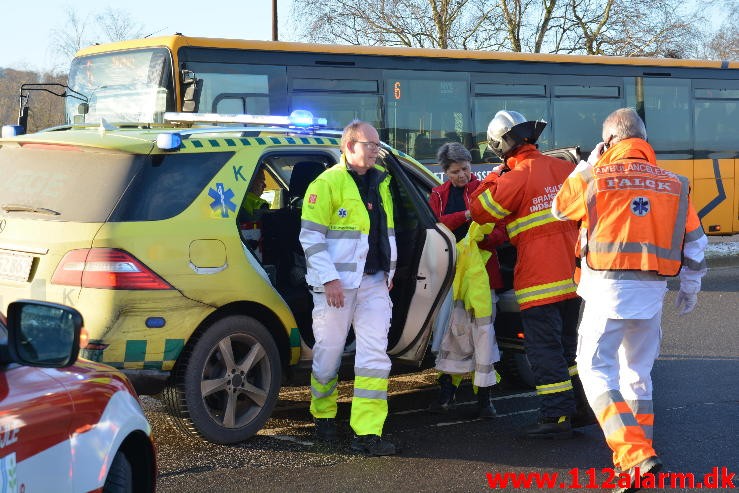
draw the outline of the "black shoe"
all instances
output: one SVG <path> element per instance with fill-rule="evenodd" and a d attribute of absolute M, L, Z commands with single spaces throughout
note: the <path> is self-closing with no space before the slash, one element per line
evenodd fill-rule
<path fill-rule="evenodd" d="M 432 402 L 429 407 L 429 412 L 440 413 L 445 413 L 453 409 L 456 405 L 455 395 L 458 387 L 453 384 L 451 375 L 444 373 L 439 377 L 440 389 L 439 395 L 436 401 Z"/>
<path fill-rule="evenodd" d="M 351 444 L 351 449 L 360 452 L 375 456 L 384 456 L 396 454 L 396 448 L 394 444 L 386 440 L 384 440 L 378 435 L 362 435 L 360 436 L 355 436 Z"/>
<path fill-rule="evenodd" d="M 656 456 L 651 456 L 626 471 L 629 475 L 630 479 L 630 487 L 618 487 L 613 490 L 613 493 L 631 493 L 640 490 L 641 488 L 635 485 L 637 476 L 641 479 L 645 478 L 646 474 L 649 473 L 653 475 L 662 470 L 663 465 L 660 459 Z"/>
<path fill-rule="evenodd" d="M 571 426 L 573 429 L 593 425 L 598 423 L 597 419 L 592 411 L 589 406 L 578 408 L 577 412 L 572 416 L 571 421 Z"/>
<path fill-rule="evenodd" d="M 541 417 L 537 423 L 524 429 L 521 436 L 525 438 L 546 439 L 565 439 L 573 437 L 571 422 L 569 416 L 563 416 L 559 417 Z"/>
<path fill-rule="evenodd" d="M 316 438 L 321 441 L 335 441 L 337 438 L 337 428 L 335 418 L 314 418 L 315 430 Z"/>
<path fill-rule="evenodd" d="M 482 419 L 493 419 L 496 415 L 496 411 L 492 403 L 491 398 L 491 387 L 479 387 L 477 395 L 478 403 L 478 417 Z"/>

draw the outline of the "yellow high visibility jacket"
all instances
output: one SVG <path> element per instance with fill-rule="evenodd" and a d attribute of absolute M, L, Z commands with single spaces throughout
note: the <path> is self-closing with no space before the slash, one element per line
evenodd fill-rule
<path fill-rule="evenodd" d="M 494 225 L 490 223 L 483 225 L 472 222 L 466 236 L 457 243 L 457 262 L 453 284 L 453 300 L 464 302 L 465 310 L 469 312 L 474 320 L 479 320 L 483 323 L 492 323 L 491 319 L 493 311 L 491 294 L 486 267 L 486 263 L 492 252 L 479 248 L 478 243 L 485 235 L 491 233 Z"/>
<path fill-rule="evenodd" d="M 300 240 L 306 256 L 307 270 L 306 279 L 309 285 L 317 287 L 336 279 L 341 279 L 344 288 L 351 289 L 359 287 L 363 274 L 369 247 L 370 220 L 367 205 L 363 202 L 355 181 L 349 173 L 343 154 L 340 162 L 322 173 L 319 177 L 310 184 L 306 192 L 302 210 Z M 385 221 L 390 250 L 390 269 L 387 279 L 392 280 L 397 262 L 392 200 L 389 186 L 390 178 L 385 169 L 376 164 L 376 169 L 385 175 L 379 185 L 379 193 L 385 215 Z"/>

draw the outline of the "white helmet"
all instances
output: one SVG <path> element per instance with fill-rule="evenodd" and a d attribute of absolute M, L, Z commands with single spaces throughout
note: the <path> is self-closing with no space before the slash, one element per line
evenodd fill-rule
<path fill-rule="evenodd" d="M 516 148 L 525 143 L 535 143 L 546 125 L 545 121 L 527 121 L 525 116 L 518 112 L 510 110 L 503 110 L 497 112 L 493 119 L 489 123 L 487 131 L 488 146 L 495 154 L 504 159 Z"/>

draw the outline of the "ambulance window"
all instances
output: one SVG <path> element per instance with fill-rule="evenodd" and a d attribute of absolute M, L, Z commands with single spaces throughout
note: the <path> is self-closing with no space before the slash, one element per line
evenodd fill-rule
<path fill-rule="evenodd" d="M 214 200 L 212 206 L 215 212 L 221 206 L 223 214 L 233 215 L 238 204 L 235 197 L 229 200 L 229 184 L 210 184 L 215 175 L 233 155 L 233 152 L 214 152 L 212 153 L 190 153 L 146 156 L 143 165 L 134 178 L 131 185 L 126 191 L 110 218 L 110 222 L 162 220 L 173 217 L 187 208 L 204 189 L 208 188 L 207 193 L 212 196 L 219 196 L 223 192 L 225 200 Z"/>

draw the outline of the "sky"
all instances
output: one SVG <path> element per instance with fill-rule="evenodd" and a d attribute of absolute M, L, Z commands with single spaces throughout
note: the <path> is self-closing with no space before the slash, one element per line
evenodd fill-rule
<path fill-rule="evenodd" d="M 30 11 L 21 0 L 0 0 L 0 9 L 2 16 L 0 23 L 0 67 L 34 71 L 61 70 L 66 73 L 68 60 L 61 63 L 61 57 L 53 52 L 52 32 L 69 27 L 67 12 L 72 10 L 82 19 L 87 18 L 91 24 L 95 15 L 104 12 L 108 7 L 127 13 L 132 21 L 143 26 L 146 34 L 165 35 L 177 32 L 190 36 L 270 40 L 272 35 L 272 0 L 200 0 L 128 0 L 113 2 L 106 0 L 25 0 L 34 5 Z M 289 41 L 289 22 L 292 0 L 278 0 L 279 39 Z M 687 0 L 687 4 L 701 0 Z M 719 21 L 718 16 L 713 16 L 714 22 Z"/>
<path fill-rule="evenodd" d="M 92 18 L 109 7 L 127 13 L 134 22 L 143 26 L 147 32 L 165 35 L 177 32 L 190 36 L 269 40 L 272 36 L 272 0 L 210 0 L 206 1 L 184 0 L 128 0 L 113 2 L 106 0 L 26 0 L 33 5 L 30 10 L 25 2 L 13 0 L 0 0 L 2 15 L 0 22 L 0 67 L 40 71 L 54 69 L 59 63 L 59 57 L 52 52 L 52 32 L 67 27 L 67 13 L 71 8 L 82 18 Z M 292 0 L 278 0 L 279 37 L 285 41 Z"/>

